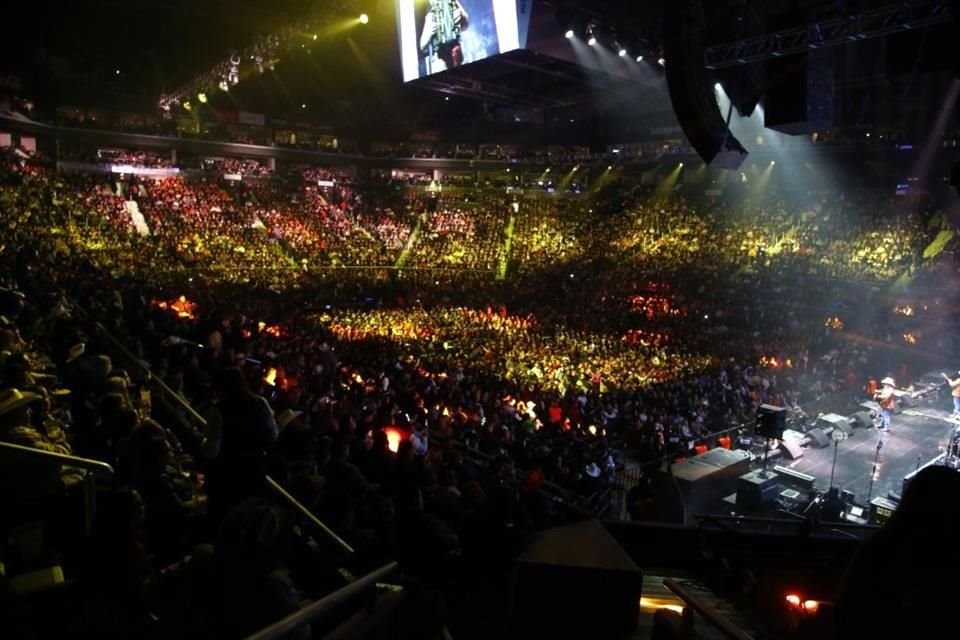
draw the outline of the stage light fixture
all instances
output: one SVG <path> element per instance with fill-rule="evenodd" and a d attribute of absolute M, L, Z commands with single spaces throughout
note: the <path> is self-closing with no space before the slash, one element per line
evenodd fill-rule
<path fill-rule="evenodd" d="M 776 160 L 771 160 L 770 163 L 771 166 L 776 164 L 775 161 Z"/>
<path fill-rule="evenodd" d="M 185 101 L 183 104 L 183 106 L 186 111 L 190 111 L 192 110 L 192 106 L 190 102 L 189 101 Z"/>
<path fill-rule="evenodd" d="M 590 36 L 587 43 L 590 47 L 596 45 L 597 41 L 595 37 L 594 36 Z"/>
<path fill-rule="evenodd" d="M 627 52 L 625 49 L 621 48 L 618 52 L 619 57 L 625 57 L 627 56 Z"/>
<path fill-rule="evenodd" d="M 643 61 L 643 55 L 638 55 L 636 58 L 636 62 L 638 62 L 638 63 Z"/>
<path fill-rule="evenodd" d="M 199 102 L 202 103 L 207 103 L 208 99 L 206 93 L 202 91 L 198 93 L 197 97 Z"/>
<path fill-rule="evenodd" d="M 573 30 L 572 29 L 568 29 L 565 33 L 565 38 L 567 39 L 571 39 L 573 38 L 575 34 Z"/>
<path fill-rule="evenodd" d="M 368 24 L 369 22 L 369 18 L 368 14 L 364 13 L 362 13 L 359 18 L 360 23 L 363 24 Z"/>
<path fill-rule="evenodd" d="M 658 63 L 661 67 L 665 67 L 665 62 L 666 64 L 665 58 L 661 57 L 658 59 Z"/>

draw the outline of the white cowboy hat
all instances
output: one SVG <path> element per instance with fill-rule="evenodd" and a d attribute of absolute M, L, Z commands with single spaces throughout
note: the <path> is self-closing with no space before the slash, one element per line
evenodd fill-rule
<path fill-rule="evenodd" d="M 35 393 L 29 392 L 22 392 L 14 388 L 10 388 L 0 392 L 0 417 L 8 413 L 29 404 L 40 400 L 41 396 Z"/>
<path fill-rule="evenodd" d="M 881 384 L 886 385 L 894 386 L 895 384 L 895 380 L 890 377 L 886 377 L 881 380 Z"/>

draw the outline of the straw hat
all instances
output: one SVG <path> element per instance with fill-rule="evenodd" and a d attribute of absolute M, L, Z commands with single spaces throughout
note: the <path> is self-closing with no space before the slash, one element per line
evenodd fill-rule
<path fill-rule="evenodd" d="M 0 392 L 0 417 L 10 412 L 37 401 L 41 399 L 40 395 L 30 392 L 22 392 L 14 388 L 10 388 Z"/>
<path fill-rule="evenodd" d="M 303 415 L 303 411 L 286 409 L 277 416 L 276 421 L 279 429 L 283 429 L 291 422 L 302 415 Z"/>
<path fill-rule="evenodd" d="M 65 363 L 69 363 L 75 360 L 81 356 L 85 353 L 85 343 L 79 343 L 71 346 Z"/>

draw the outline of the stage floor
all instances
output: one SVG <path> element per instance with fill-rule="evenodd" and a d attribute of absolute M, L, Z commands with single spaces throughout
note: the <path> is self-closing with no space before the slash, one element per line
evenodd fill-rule
<path fill-rule="evenodd" d="M 952 401 L 949 397 L 940 397 L 893 415 L 891 431 L 885 433 L 873 428 L 854 430 L 848 439 L 839 444 L 834 480 L 834 485 L 854 493 L 858 503 L 865 504 L 868 497 L 887 496 L 891 491 L 900 495 L 903 477 L 945 451 L 949 444 L 955 427 L 950 420 Z M 790 462 L 781 459 L 778 464 L 815 477 L 817 489 L 824 490 L 829 489 L 834 450 L 833 443 L 822 449 L 807 447 L 802 457 Z M 870 482 L 879 443 L 880 447 L 876 474 L 871 493 Z"/>

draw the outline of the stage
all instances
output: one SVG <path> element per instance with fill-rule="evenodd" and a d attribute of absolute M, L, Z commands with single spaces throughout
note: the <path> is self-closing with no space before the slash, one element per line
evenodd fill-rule
<path fill-rule="evenodd" d="M 952 401 L 948 394 L 941 394 L 941 398 L 932 398 L 893 416 L 891 430 L 885 433 L 875 428 L 855 428 L 847 439 L 839 443 L 833 485 L 853 493 L 857 502 L 863 504 L 878 496 L 887 497 L 891 492 L 900 495 L 903 478 L 945 451 L 950 443 L 957 421 L 951 421 Z M 832 442 L 824 448 L 805 447 L 803 455 L 794 461 L 780 459 L 777 464 L 816 477 L 816 487 L 824 491 L 829 488 L 835 447 Z M 871 475 L 876 457 L 877 468 L 871 491 Z"/>

